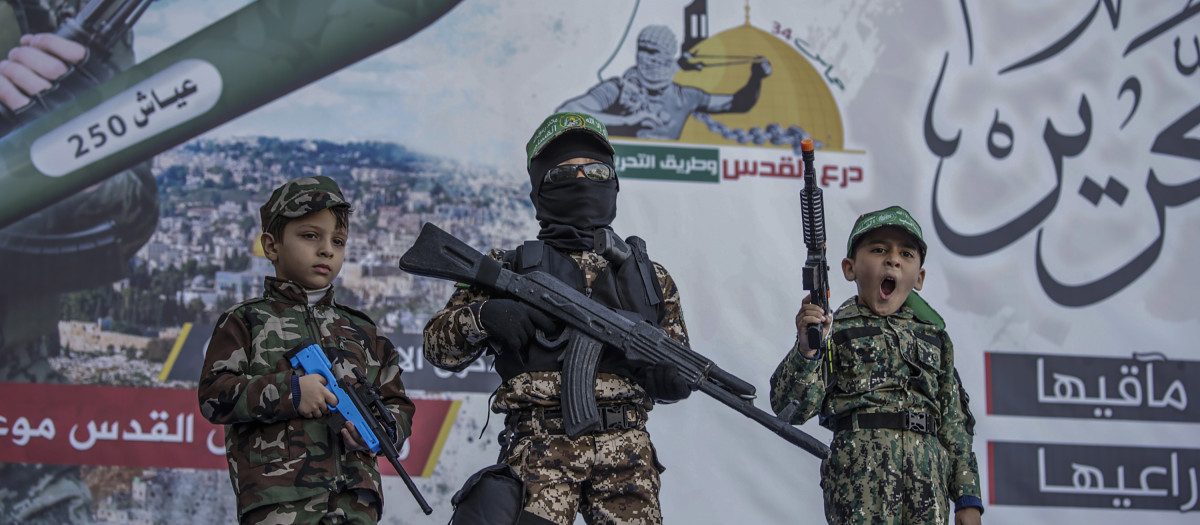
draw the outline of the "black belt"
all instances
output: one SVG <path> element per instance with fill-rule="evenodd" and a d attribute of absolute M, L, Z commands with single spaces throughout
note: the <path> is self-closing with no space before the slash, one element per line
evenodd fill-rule
<path fill-rule="evenodd" d="M 906 430 L 924 434 L 932 434 L 936 432 L 937 426 L 937 420 L 934 415 L 923 412 L 912 412 L 906 411 L 893 413 L 859 413 L 843 416 L 837 419 L 833 427 L 835 432 L 844 430 L 880 428 Z"/>
<path fill-rule="evenodd" d="M 519 437 L 540 433 L 553 434 L 565 434 L 565 426 L 560 409 L 549 409 L 538 409 L 510 412 L 505 419 L 505 427 Z M 597 406 L 600 416 L 600 427 L 593 432 L 634 429 L 643 427 L 648 418 L 645 408 L 636 404 L 607 404 Z"/>

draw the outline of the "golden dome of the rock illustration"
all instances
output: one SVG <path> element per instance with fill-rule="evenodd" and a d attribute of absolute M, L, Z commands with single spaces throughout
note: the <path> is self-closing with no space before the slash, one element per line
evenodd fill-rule
<path fill-rule="evenodd" d="M 680 85 L 697 87 L 711 93 L 732 94 L 745 85 L 750 74 L 750 64 L 743 58 L 739 64 L 724 66 L 714 64 L 738 61 L 740 57 L 762 56 L 770 62 L 771 74 L 763 79 L 759 99 L 750 111 L 742 113 L 713 113 L 712 118 L 732 129 L 766 128 L 769 124 L 779 124 L 784 130 L 791 126 L 799 126 L 827 150 L 844 150 L 844 136 L 840 112 L 825 80 L 819 71 L 788 43 L 769 33 L 746 24 L 714 35 L 696 44 L 689 52 L 693 57 L 711 57 L 703 61 L 715 63 L 698 70 L 680 70 L 673 79 Z M 689 118 L 680 135 L 680 142 L 720 145 L 738 145 L 736 141 L 725 138 L 694 118 Z"/>

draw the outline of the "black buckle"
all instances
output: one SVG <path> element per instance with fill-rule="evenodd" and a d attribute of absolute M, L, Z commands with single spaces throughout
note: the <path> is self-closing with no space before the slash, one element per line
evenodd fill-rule
<path fill-rule="evenodd" d="M 498 434 L 497 441 L 500 446 L 502 451 L 507 449 L 511 444 L 515 444 L 517 440 L 517 433 L 514 427 L 508 426 L 506 425 Z"/>
<path fill-rule="evenodd" d="M 921 412 L 904 412 L 904 425 L 905 429 L 921 433 L 933 433 L 932 425 L 927 413 Z"/>
<path fill-rule="evenodd" d="M 601 418 L 601 428 L 604 430 L 625 430 L 633 428 L 637 425 L 628 421 L 627 414 L 628 405 L 607 405 L 599 407 Z"/>

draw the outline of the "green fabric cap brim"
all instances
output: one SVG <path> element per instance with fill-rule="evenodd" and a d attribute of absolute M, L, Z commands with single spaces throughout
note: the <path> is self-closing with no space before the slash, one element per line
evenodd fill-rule
<path fill-rule="evenodd" d="M 544 120 L 532 136 L 526 146 L 527 156 L 527 169 L 531 164 L 533 159 L 544 150 L 546 146 L 556 138 L 568 132 L 580 131 L 590 133 L 597 137 L 608 152 L 615 155 L 615 150 L 609 141 L 609 135 L 604 124 L 591 115 L 575 112 L 565 112 L 552 114 Z"/>
<path fill-rule="evenodd" d="M 856 243 L 863 235 L 875 229 L 883 227 L 892 226 L 900 228 L 912 235 L 919 245 L 923 264 L 927 250 L 927 246 L 923 238 L 922 230 L 919 225 L 906 210 L 899 206 L 893 206 L 859 216 L 853 227 L 847 243 L 847 258 L 853 258 Z"/>

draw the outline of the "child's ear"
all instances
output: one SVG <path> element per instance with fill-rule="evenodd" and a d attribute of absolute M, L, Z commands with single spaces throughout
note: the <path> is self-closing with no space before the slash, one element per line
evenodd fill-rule
<path fill-rule="evenodd" d="M 850 258 L 844 258 L 842 262 L 842 268 L 845 279 L 852 282 L 855 281 L 854 260 Z"/>
<path fill-rule="evenodd" d="M 260 242 L 265 256 L 273 263 L 277 262 L 278 258 L 278 249 L 276 245 L 276 241 L 272 234 L 264 232 L 260 237 Z"/>
<path fill-rule="evenodd" d="M 926 272 L 924 268 L 920 268 L 918 274 L 916 283 L 914 287 L 914 290 L 918 291 L 922 289 L 923 283 L 924 277 L 925 279 Z"/>

